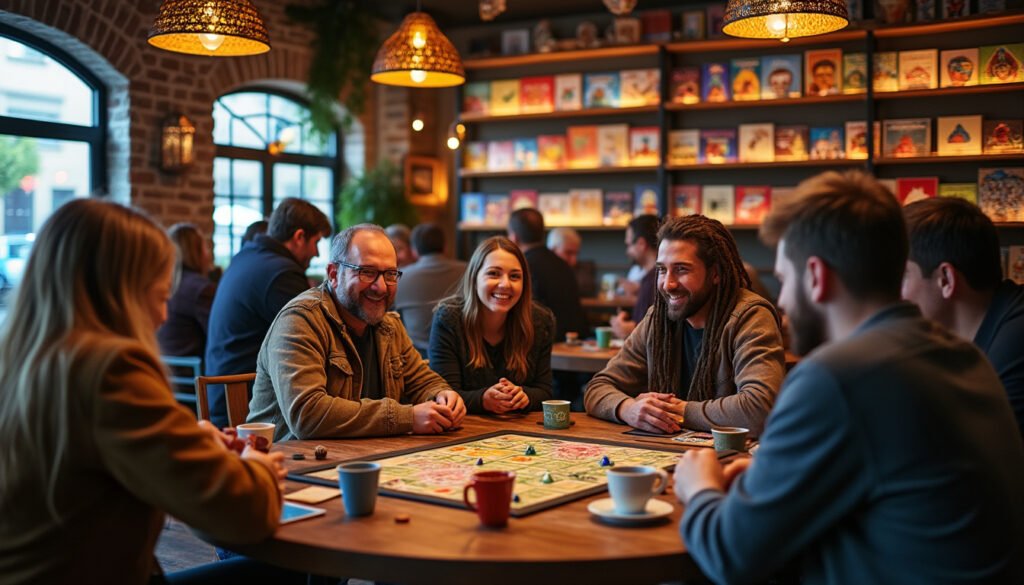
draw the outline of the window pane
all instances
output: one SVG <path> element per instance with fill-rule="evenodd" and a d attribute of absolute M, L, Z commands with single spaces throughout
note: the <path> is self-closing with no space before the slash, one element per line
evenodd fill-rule
<path fill-rule="evenodd" d="M 74 73 L 53 59 L 14 39 L 0 36 L 0 114 L 13 117 L 65 123 L 84 126 L 94 126 L 96 122 L 94 115 L 94 91 Z"/>
<path fill-rule="evenodd" d="M 235 159 L 232 162 L 231 195 L 237 196 L 261 197 L 263 193 L 262 163 L 258 161 L 254 161 Z"/>
<path fill-rule="evenodd" d="M 304 198 L 303 195 L 304 190 L 301 184 L 302 177 L 301 175 L 302 167 L 298 165 L 283 163 L 278 163 L 273 166 L 274 181 L 274 206 L 276 207 L 280 200 L 289 197 L 295 197 Z"/>
<path fill-rule="evenodd" d="M 230 145 L 245 148 L 264 149 L 266 145 L 261 133 L 263 132 L 263 128 L 260 117 L 254 117 L 249 119 L 244 119 L 234 118 L 231 123 L 230 132 Z"/>
<path fill-rule="evenodd" d="M 215 263 L 220 266 L 226 267 L 232 257 L 241 248 L 241 238 L 250 224 L 263 219 L 262 202 L 259 198 L 222 197 L 218 196 L 214 200 L 214 212 L 213 217 L 215 225 L 214 236 L 214 253 Z"/>
<path fill-rule="evenodd" d="M 331 169 L 321 167 L 307 166 L 303 168 L 304 177 L 303 191 L 307 199 L 315 200 L 329 201 L 333 199 L 332 194 L 333 189 L 332 176 L 333 174 Z"/>

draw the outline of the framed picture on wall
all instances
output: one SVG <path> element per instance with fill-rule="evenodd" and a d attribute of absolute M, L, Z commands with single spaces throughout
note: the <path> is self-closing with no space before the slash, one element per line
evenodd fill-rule
<path fill-rule="evenodd" d="M 410 156 L 406 157 L 404 170 L 405 192 L 407 199 L 415 205 L 426 205 L 431 206 L 443 204 L 446 199 L 443 171 L 439 160 L 434 157 Z"/>
<path fill-rule="evenodd" d="M 528 29 L 515 29 L 502 31 L 501 37 L 502 55 L 515 55 L 528 53 L 530 50 L 530 35 Z"/>

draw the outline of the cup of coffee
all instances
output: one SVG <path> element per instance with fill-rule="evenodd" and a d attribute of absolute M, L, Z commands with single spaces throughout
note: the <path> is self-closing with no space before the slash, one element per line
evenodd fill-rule
<path fill-rule="evenodd" d="M 238 438 L 248 443 L 248 437 L 253 436 L 266 440 L 256 440 L 251 443 L 255 448 L 268 453 L 270 446 L 273 442 L 276 425 L 272 423 L 254 422 L 256 423 L 244 423 L 236 426 L 235 430 Z M 266 446 L 266 448 L 261 448 L 261 444 Z"/>
<path fill-rule="evenodd" d="M 611 495 L 615 512 L 619 514 L 641 514 L 645 512 L 647 503 L 650 498 L 662 492 L 668 483 L 668 476 L 665 471 L 651 466 L 627 466 L 625 467 L 614 467 L 607 470 L 607 479 L 609 491 Z"/>
<path fill-rule="evenodd" d="M 542 402 L 543 414 L 543 426 L 548 429 L 566 429 L 570 427 L 570 402 L 565 400 L 547 400 Z"/>
<path fill-rule="evenodd" d="M 613 331 L 611 327 L 607 326 L 595 328 L 596 344 L 598 348 L 607 349 L 610 347 Z"/>
<path fill-rule="evenodd" d="M 491 527 L 502 527 L 507 526 L 516 473 L 511 471 L 486 471 L 474 473 L 470 483 L 464 487 L 464 501 L 467 507 L 477 512 L 481 524 Z M 469 495 L 472 490 L 475 496 L 475 503 L 470 501 Z"/>
<path fill-rule="evenodd" d="M 718 451 L 732 450 L 742 452 L 746 452 L 746 440 L 750 429 L 738 427 L 713 427 L 712 430 L 714 449 Z"/>
<path fill-rule="evenodd" d="M 348 462 L 337 465 L 339 484 L 342 495 L 345 513 L 350 516 L 363 516 L 370 515 L 374 512 L 381 467 L 379 463 L 371 462 Z"/>
<path fill-rule="evenodd" d="M 578 332 L 574 331 L 570 331 L 565 333 L 565 343 L 568 345 L 579 345 L 580 342 Z"/>

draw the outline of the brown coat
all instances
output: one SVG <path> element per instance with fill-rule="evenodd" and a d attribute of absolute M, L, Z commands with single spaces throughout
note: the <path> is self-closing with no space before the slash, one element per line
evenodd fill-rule
<path fill-rule="evenodd" d="M 0 581 L 7 583 L 146 583 L 154 569 L 154 550 L 166 512 L 225 543 L 256 542 L 273 534 L 282 509 L 276 478 L 264 465 L 239 458 L 197 426 L 195 416 L 175 402 L 159 363 L 142 348 L 127 341 L 103 373 L 88 371 L 98 360 L 79 359 L 71 369 L 71 381 L 103 375 L 97 392 L 73 392 L 68 414 L 68 449 L 56 481 L 55 502 L 63 521 L 53 520 L 46 503 L 47 488 L 36 474 L 28 472 L 14 480 L 12 488 L 0 496 Z M 95 347 L 111 340 L 87 339 L 80 346 Z M 57 429 L 49 429 L 40 436 L 52 437 Z"/>
<path fill-rule="evenodd" d="M 688 402 L 684 413 L 685 427 L 707 431 L 713 426 L 737 426 L 749 428 L 753 435 L 759 435 L 785 375 L 784 354 L 778 316 L 770 303 L 752 292 L 743 289 L 722 332 L 718 347 L 720 359 L 716 379 L 715 400 Z M 622 350 L 610 360 L 606 368 L 593 377 L 585 392 L 585 404 L 587 412 L 599 418 L 619 422 L 617 410 L 622 401 L 645 392 L 673 392 L 669 389 L 650 388 L 647 364 L 652 358 L 653 347 L 647 342 L 651 311 L 625 341 Z"/>

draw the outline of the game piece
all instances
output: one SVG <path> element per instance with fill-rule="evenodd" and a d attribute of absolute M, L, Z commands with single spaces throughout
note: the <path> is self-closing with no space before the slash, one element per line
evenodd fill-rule
<path fill-rule="evenodd" d="M 537 454 L 535 447 L 531 444 L 532 445 L 528 445 L 524 453 L 524 454 L 528 456 L 532 456 Z"/>
<path fill-rule="evenodd" d="M 547 484 L 553 483 L 553 479 L 550 473 L 546 471 L 542 477 L 541 482 Z"/>
<path fill-rule="evenodd" d="M 604 455 L 600 461 L 600 466 L 605 467 L 613 466 L 613 462 L 611 461 L 607 455 Z"/>
<path fill-rule="evenodd" d="M 484 462 L 482 458 L 478 458 L 477 462 L 476 463 L 477 466 L 481 466 L 484 465 Z"/>
<path fill-rule="evenodd" d="M 408 514 L 396 514 L 394 517 L 394 523 L 404 524 L 409 523 L 411 518 Z"/>
<path fill-rule="evenodd" d="M 328 451 L 326 447 L 322 445 L 317 445 L 314 449 L 314 455 L 316 460 L 322 460 L 326 459 Z"/>
<path fill-rule="evenodd" d="M 519 503 L 521 500 L 520 496 L 518 494 L 514 494 L 512 499 L 513 503 Z"/>
<path fill-rule="evenodd" d="M 306 458 L 304 454 L 300 453 L 293 453 L 291 457 L 294 460 L 303 460 Z"/>

